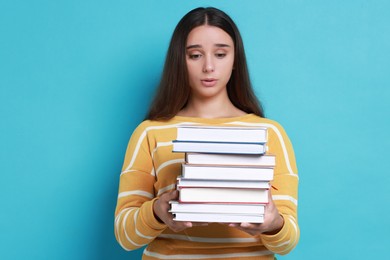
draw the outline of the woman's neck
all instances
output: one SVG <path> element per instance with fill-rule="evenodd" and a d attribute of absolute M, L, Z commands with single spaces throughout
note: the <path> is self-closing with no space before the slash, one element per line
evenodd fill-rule
<path fill-rule="evenodd" d="M 186 107 L 181 110 L 178 114 L 180 116 L 192 117 L 207 118 L 224 118 L 241 116 L 247 114 L 243 111 L 237 108 L 233 105 L 229 99 L 217 100 L 216 99 L 210 100 L 208 99 L 204 100 L 194 99 L 190 99 Z"/>

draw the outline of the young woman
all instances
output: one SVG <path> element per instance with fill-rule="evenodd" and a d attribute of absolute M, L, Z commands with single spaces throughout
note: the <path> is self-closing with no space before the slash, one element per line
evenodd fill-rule
<path fill-rule="evenodd" d="M 148 245 L 144 251 L 143 259 L 274 259 L 274 254 L 286 254 L 296 246 L 299 238 L 299 229 L 297 221 L 297 195 L 298 179 L 294 153 L 288 137 L 282 127 L 274 121 L 265 118 L 251 87 L 242 40 L 237 27 L 228 15 L 216 8 L 197 8 L 185 15 L 178 24 L 172 36 L 159 89 L 145 121 L 136 128 L 129 142 L 120 179 L 118 200 L 115 215 L 115 235 L 121 246 L 127 250 L 132 250 Z M 184 161 L 184 154 L 172 153 L 172 140 L 176 139 L 176 126 L 189 123 L 224 126 L 264 126 L 268 128 L 268 153 L 276 155 L 276 165 L 272 185 L 276 187 L 266 207 L 264 223 L 233 223 L 229 224 L 209 223 L 197 223 L 174 221 L 172 215 L 169 211 L 169 200 L 177 200 L 178 193 L 175 189 L 176 177 L 181 174 L 181 165 Z"/>

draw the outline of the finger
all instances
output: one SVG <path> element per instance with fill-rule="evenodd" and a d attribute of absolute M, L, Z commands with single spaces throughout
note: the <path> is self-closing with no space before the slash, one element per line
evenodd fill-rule
<path fill-rule="evenodd" d="M 241 223 L 221 223 L 219 224 L 228 225 L 230 227 L 239 227 L 245 229 L 255 229 L 259 228 L 261 224 L 253 223 L 243 222 Z"/>
<path fill-rule="evenodd" d="M 248 229 L 254 229 L 258 228 L 259 225 L 257 224 L 245 222 L 244 222 L 240 224 L 240 227 Z"/>
<path fill-rule="evenodd" d="M 230 227 L 238 227 L 241 225 L 238 223 L 228 223 L 227 225 Z M 226 223 L 225 222 L 225 224 L 226 224 Z"/>
<path fill-rule="evenodd" d="M 268 196 L 268 200 L 269 200 L 265 207 L 265 216 L 266 218 L 268 214 L 269 216 L 270 211 L 271 213 L 275 207 L 274 201 L 273 200 L 271 191 L 269 191 Z"/>
<path fill-rule="evenodd" d="M 182 222 L 178 221 L 174 221 L 175 223 L 175 225 L 185 228 L 189 228 L 193 226 L 192 222 L 186 222 L 188 221 Z"/>
<path fill-rule="evenodd" d="M 208 226 L 209 223 L 207 222 L 192 222 L 192 226 Z"/>
<path fill-rule="evenodd" d="M 237 226 L 236 228 L 249 234 L 254 235 L 262 233 L 262 229 L 261 226 L 258 226 L 258 227 L 249 223 L 245 223 L 247 224 Z M 249 224 L 249 226 L 245 226 L 248 224 Z"/>
<path fill-rule="evenodd" d="M 273 204 L 273 201 L 271 189 L 269 189 L 268 192 L 268 204 L 267 207 L 269 204 Z"/>
<path fill-rule="evenodd" d="M 174 200 L 178 198 L 178 192 L 177 190 L 173 190 L 173 191 L 168 192 L 162 195 L 163 197 L 164 195 L 164 199 L 168 201 L 170 200 Z"/>
<path fill-rule="evenodd" d="M 176 232 L 178 232 L 184 230 L 188 228 L 191 228 L 193 226 L 191 222 L 177 221 L 172 220 L 172 222 L 170 222 L 170 225 L 168 225 L 170 229 Z"/>

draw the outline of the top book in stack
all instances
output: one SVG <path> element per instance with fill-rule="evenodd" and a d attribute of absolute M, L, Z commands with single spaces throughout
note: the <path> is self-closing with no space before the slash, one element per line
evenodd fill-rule
<path fill-rule="evenodd" d="M 238 127 L 226 126 L 222 127 L 204 126 L 184 126 L 179 126 L 177 130 L 177 138 L 173 142 L 173 152 L 187 152 L 210 153 L 250 154 L 263 154 L 266 152 L 267 132 L 267 128 L 251 127 Z"/>

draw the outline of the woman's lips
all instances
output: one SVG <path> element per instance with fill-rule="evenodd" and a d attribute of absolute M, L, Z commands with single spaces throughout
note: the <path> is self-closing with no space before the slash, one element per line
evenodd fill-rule
<path fill-rule="evenodd" d="M 205 79 L 201 80 L 203 86 L 208 87 L 212 87 L 216 85 L 217 81 L 216 79 Z"/>

